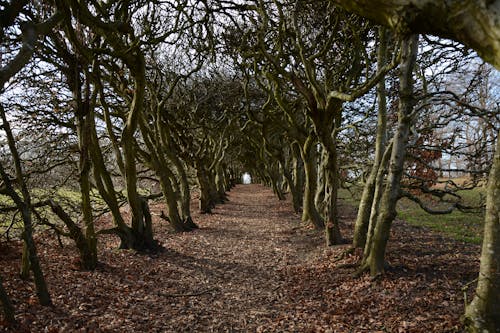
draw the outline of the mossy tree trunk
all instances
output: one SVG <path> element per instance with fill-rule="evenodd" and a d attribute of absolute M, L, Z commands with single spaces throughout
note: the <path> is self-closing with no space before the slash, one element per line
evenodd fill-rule
<path fill-rule="evenodd" d="M 374 185 L 373 197 L 369 214 L 369 220 L 367 228 L 365 244 L 363 250 L 363 258 L 367 258 L 370 252 L 375 228 L 380 211 L 380 206 L 382 194 L 384 193 L 384 182 L 386 177 L 387 169 L 391 154 L 392 150 L 392 142 L 387 146 L 378 169 L 377 176 L 376 174 Z M 364 270 L 363 266 L 360 272 Z"/>
<path fill-rule="evenodd" d="M 466 307 L 465 320 L 465 324 L 469 332 L 475 333 L 490 332 L 500 332 L 500 131 L 497 136 L 496 151 L 494 157 L 493 164 L 488 179 L 486 209 L 482 248 L 480 262 L 480 270 L 475 295 L 471 303 Z"/>
<path fill-rule="evenodd" d="M 397 214 L 396 209 L 396 204 L 400 197 L 400 184 L 404 169 L 404 164 L 410 129 L 413 119 L 412 114 L 414 107 L 415 100 L 413 94 L 414 93 L 413 70 L 415 65 L 418 47 L 418 35 L 413 35 L 403 38 L 402 47 L 402 53 L 399 80 L 399 92 L 398 121 L 397 128 L 393 140 L 388 179 L 380 199 L 380 210 L 377 216 L 371 241 L 366 243 L 365 250 L 365 256 L 360 270 L 369 269 L 372 276 L 378 275 L 384 273 L 385 256 L 385 252 L 390 233 L 390 229 L 393 221 Z"/>
<path fill-rule="evenodd" d="M 90 147 L 90 155 L 92 160 L 94 181 L 98 191 L 109 209 L 115 225 L 115 232 L 119 237 L 121 242 L 119 247 L 125 249 L 134 248 L 135 244 L 136 244 L 135 237 L 130 227 L 126 224 L 120 211 L 120 205 L 117 199 L 114 186 L 110 172 L 107 169 L 97 134 L 93 113 L 91 113 L 90 119 L 92 123 L 91 127 L 92 133 L 91 132 L 92 143 Z M 104 91 L 101 90 L 101 104 L 103 105 L 105 117 L 110 127 L 111 121 L 104 97 Z M 121 154 L 118 148 L 115 152 L 118 163 L 118 165 L 123 165 L 123 161 L 121 159 Z M 108 128 L 108 133 L 111 133 L 110 137 L 112 141 L 116 140 L 113 134 L 112 129 Z"/>
<path fill-rule="evenodd" d="M 5 320 L 11 324 L 13 324 L 16 322 L 15 315 L 15 311 L 9 296 L 8 295 L 3 285 L 3 279 L 1 275 L 0 276 L 0 303 L 2 307 L 4 315 Z"/>
<path fill-rule="evenodd" d="M 147 124 L 145 117 L 141 117 L 140 122 L 140 127 L 143 139 L 148 151 L 140 150 L 140 152 L 147 164 L 155 173 L 158 178 L 165 202 L 168 209 L 167 215 L 169 224 L 178 232 L 189 231 L 192 229 L 184 220 L 181 215 L 182 213 L 178 205 L 183 203 L 181 195 L 182 195 L 180 185 L 177 180 L 179 178 L 171 168 L 172 163 L 167 160 L 168 155 L 167 151 L 169 150 L 162 138 L 161 128 L 153 124 Z"/>
<path fill-rule="evenodd" d="M 280 162 L 276 161 L 270 164 L 266 169 L 267 172 L 270 180 L 269 183 L 274 193 L 278 198 L 280 200 L 285 200 L 286 198 L 284 192 L 282 178 L 283 177 L 281 171 Z"/>
<path fill-rule="evenodd" d="M 293 205 L 295 213 L 299 213 L 302 209 L 303 198 L 304 192 L 304 164 L 300 154 L 300 148 L 298 143 L 292 143 L 292 165 L 293 169 L 292 178 L 293 187 L 295 194 L 293 197 Z"/>
<path fill-rule="evenodd" d="M 219 163 L 215 171 L 215 180 L 217 195 L 220 200 L 220 203 L 223 203 L 227 201 L 226 189 L 225 178 L 225 171 L 222 167 L 222 163 Z"/>
<path fill-rule="evenodd" d="M 0 176 L 4 183 L 0 189 L 0 193 L 9 196 L 14 202 L 22 216 L 23 226 L 22 238 L 26 247 L 30 265 L 30 268 L 33 273 L 37 295 L 41 305 L 51 305 L 52 303 L 43 272 L 38 258 L 36 246 L 33 237 L 32 212 L 31 196 L 24 178 L 24 174 L 20 156 L 16 146 L 14 137 L 3 106 L 0 103 L 0 116 L 2 120 L 2 127 L 6 135 L 9 148 L 14 164 L 16 179 L 16 184 L 20 190 L 20 195 L 16 190 L 12 180 L 5 170 L 2 164 L 0 164 Z"/>
<path fill-rule="evenodd" d="M 296 166 L 295 161 L 294 162 L 295 166 L 292 166 L 292 170 L 287 169 L 289 168 L 284 168 L 283 170 L 284 176 L 288 185 L 289 190 L 291 194 L 293 207 L 295 213 L 299 213 L 301 209 L 302 193 L 302 188 L 298 187 L 301 185 L 297 185 L 294 179 L 293 173 L 294 175 L 295 171 L 294 170 Z"/>
<path fill-rule="evenodd" d="M 386 142 L 387 119 L 386 90 L 385 80 L 383 77 L 377 85 L 377 94 L 378 110 L 377 127 L 375 149 L 375 156 L 371 170 L 364 186 L 359 205 L 357 217 L 355 224 L 353 239 L 353 248 L 364 248 L 367 235 L 371 209 L 375 192 L 375 188 L 378 171 L 381 163 L 385 148 Z M 387 56 L 387 32 L 385 27 L 379 27 L 379 40 L 377 62 L 379 68 L 385 64 Z"/>
<path fill-rule="evenodd" d="M 191 217 L 191 206 L 190 208 L 191 200 L 191 193 L 188 179 L 187 168 L 183 161 L 180 160 L 177 155 L 173 154 L 169 154 L 169 159 L 173 162 L 175 166 L 177 171 L 180 191 L 180 197 L 178 201 L 181 208 L 180 209 L 182 215 L 182 219 L 184 224 L 191 229 L 196 229 L 198 227 Z"/>
<path fill-rule="evenodd" d="M 46 54 L 52 54 L 52 57 L 47 57 L 47 61 L 52 61 L 54 65 L 59 67 L 66 79 L 67 85 L 72 94 L 72 104 L 75 117 L 75 125 L 78 142 L 79 159 L 78 164 L 78 181 L 80 186 L 81 202 L 81 215 L 84 227 L 81 228 L 71 220 L 61 207 L 57 209 L 61 211 L 60 217 L 70 230 L 70 236 L 76 243 L 79 252 L 81 267 L 90 270 L 96 269 L 97 263 L 97 239 L 94 226 L 92 205 L 90 196 L 91 192 L 91 182 L 92 160 L 90 154 L 92 143 L 93 110 L 96 104 L 98 89 L 91 90 L 91 76 L 89 72 L 96 72 L 96 61 L 91 65 L 89 52 L 75 53 L 70 46 L 69 42 L 77 49 L 82 45 L 86 45 L 87 41 L 83 41 L 80 34 L 82 30 L 77 32 L 70 21 L 69 15 L 63 22 L 62 26 L 68 37 L 67 41 L 58 33 L 47 35 L 52 41 L 53 48 Z M 86 48 L 81 46 L 80 51 Z M 95 66 L 92 70 L 88 67 Z"/>
<path fill-rule="evenodd" d="M 87 70 L 85 73 L 85 89 L 83 89 L 84 83 L 81 78 L 82 70 L 81 66 L 84 61 L 75 57 L 76 58 L 67 59 L 69 67 L 66 74 L 72 93 L 75 105 L 76 125 L 78 141 L 79 159 L 79 175 L 78 179 L 80 187 L 80 191 L 82 200 L 81 205 L 83 223 L 85 226 L 85 236 L 81 235 L 82 239 L 74 239 L 78 242 L 85 242 L 87 245 L 79 244 L 78 245 L 82 268 L 90 270 L 94 270 L 97 265 L 97 239 L 94 226 L 93 215 L 90 195 L 91 189 L 90 179 L 92 166 L 89 150 L 91 145 L 92 137 L 92 131 L 91 127 L 93 123 L 90 119 L 93 106 L 92 99 L 97 96 L 91 97 L 90 86 Z"/>
<path fill-rule="evenodd" d="M 144 111 L 144 102 L 146 85 L 145 62 L 144 53 L 139 43 L 135 43 L 138 39 L 131 24 L 130 17 L 132 8 L 123 5 L 120 11 L 116 11 L 113 17 L 102 18 L 93 14 L 89 9 L 88 4 L 72 0 L 66 0 L 62 4 L 78 14 L 77 20 L 97 35 L 101 36 L 103 42 L 113 49 L 113 56 L 124 64 L 128 72 L 129 85 L 125 91 L 117 91 L 123 95 L 124 107 L 125 112 L 121 114 L 124 124 L 120 139 L 121 152 L 117 151 L 117 155 L 123 154 L 116 160 L 121 162 L 122 172 L 127 200 L 131 215 L 131 224 L 130 228 L 119 227 L 122 239 L 127 237 L 125 246 L 140 250 L 154 250 L 158 249 L 158 243 L 153 239 L 151 222 L 148 205 L 138 193 L 137 182 L 137 153 L 135 137 L 140 119 Z M 113 20 L 121 23 L 117 25 L 107 23 Z M 108 193 L 114 195 L 114 190 L 108 189 Z M 101 100 L 105 100 L 105 96 L 101 96 Z M 109 19 L 105 24 L 104 19 Z"/>
<path fill-rule="evenodd" d="M 321 143 L 323 150 L 323 160 L 320 166 L 323 173 L 323 184 L 320 185 L 324 188 L 324 203 L 325 229 L 325 239 L 327 246 L 341 244 L 343 241 L 340 230 L 338 212 L 338 205 L 337 200 L 340 183 L 339 166 L 337 139 L 338 132 L 341 126 L 342 116 L 342 101 L 339 100 L 332 103 L 328 110 L 312 110 L 311 115 L 314 125 L 315 130 Z"/>
<path fill-rule="evenodd" d="M 199 189 L 199 209 L 202 214 L 206 214 L 211 213 L 211 211 L 215 206 L 211 196 L 210 184 L 207 173 L 208 172 L 204 167 L 202 161 L 197 161 L 195 165 Z"/>
<path fill-rule="evenodd" d="M 91 270 L 95 269 L 97 262 L 97 255 L 95 247 L 91 248 L 88 237 L 82 230 L 77 223 L 74 222 L 69 214 L 57 203 L 49 199 L 46 204 L 49 206 L 52 211 L 64 224 L 68 230 L 68 234 L 70 238 L 74 241 L 79 253 L 82 266 L 82 268 L 86 269 Z M 57 232 L 62 233 L 62 230 Z"/>
<path fill-rule="evenodd" d="M 152 237 L 146 231 L 149 227 L 145 217 L 143 207 L 144 207 L 137 189 L 136 145 L 134 135 L 135 135 L 139 120 L 143 111 L 143 105 L 145 90 L 145 64 L 144 57 L 139 48 L 129 55 L 124 56 L 126 62 L 132 74 L 134 82 L 134 92 L 121 138 L 121 144 L 123 149 L 125 177 L 125 187 L 128 203 L 132 217 L 131 228 L 136 238 L 136 242 L 135 246 L 141 249 L 152 249 L 156 248 L 156 243 Z"/>
<path fill-rule="evenodd" d="M 314 196 L 316 192 L 317 182 L 317 158 L 316 141 L 313 136 L 309 136 L 302 147 L 301 152 L 304 167 L 305 183 L 304 189 L 302 218 L 302 222 L 311 221 L 317 230 L 322 230 L 324 227 L 324 222 L 316 208 L 314 200 Z"/>
<path fill-rule="evenodd" d="M 337 203 L 339 184 L 340 186 L 338 162 L 337 150 L 336 148 L 331 151 L 327 151 L 326 154 L 325 183 L 325 216 L 327 220 L 325 226 L 325 240 L 327 246 L 341 244 L 343 241 L 340 230 L 338 212 L 338 205 Z"/>

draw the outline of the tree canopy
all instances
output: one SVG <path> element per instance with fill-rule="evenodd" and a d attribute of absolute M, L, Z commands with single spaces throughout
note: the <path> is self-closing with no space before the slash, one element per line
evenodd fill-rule
<path fill-rule="evenodd" d="M 471 332 L 499 331 L 500 273 L 499 169 L 500 77 L 494 67 L 500 68 L 500 1 L 312 1 L 308 0 L 244 1 L 76 1 L 35 2 L 16 0 L 0 3 L 0 117 L 0 210 L 5 218 L 0 226 L 5 238 L 17 237 L 23 240 L 21 278 L 28 279 L 32 273 L 41 305 L 52 303 L 38 255 L 36 233 L 48 229 L 58 238 L 73 241 L 81 269 L 96 270 L 99 262 L 98 239 L 109 234 L 119 239 L 119 248 L 157 254 L 165 246 L 155 236 L 151 200 L 161 200 L 164 205 L 161 215 L 173 232 L 189 232 L 199 228 L 192 216 L 191 200 L 196 197 L 200 213 L 210 214 L 216 205 L 227 202 L 227 193 L 248 172 L 253 180 L 269 186 L 280 200 L 290 199 L 302 221 L 325 233 L 326 246 L 344 244 L 347 240 L 340 230 L 339 191 L 359 191 L 360 201 L 351 250 L 364 252 L 356 274 L 368 273 L 375 278 L 385 273 L 387 247 L 400 198 L 412 200 L 428 213 L 484 212 L 484 242 L 476 294 L 466 311 L 464 323 Z M 15 310 L 0 277 L 0 299 L 6 320 L 15 323 Z M 486 186 L 486 200 L 467 202 L 464 190 Z M 113 222 L 104 227 L 96 222 L 105 215 Z M 467 182 L 456 182 L 457 175 L 466 177 Z"/>

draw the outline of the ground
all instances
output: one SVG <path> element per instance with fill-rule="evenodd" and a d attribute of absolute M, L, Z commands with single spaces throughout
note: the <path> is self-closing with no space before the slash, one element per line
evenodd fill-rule
<path fill-rule="evenodd" d="M 55 238 L 48 233 L 38 238 L 38 249 L 54 303 L 54 307 L 41 307 L 35 298 L 32 282 L 23 282 L 17 276 L 19 269 L 20 248 L 14 244 L 1 243 L 0 272 L 14 302 L 20 327 L 9 329 L 0 325 L 0 331 L 67 332 L 461 332 L 460 317 L 464 309 L 464 293 L 461 288 L 477 276 L 479 247 L 445 238 L 421 228 L 412 227 L 401 221 L 395 222 L 387 256 L 389 267 L 384 277 L 374 280 L 367 276 L 353 278 L 360 253 L 355 253 L 339 260 L 349 245 L 325 248 L 322 235 L 300 224 L 300 217 L 294 214 L 290 202 L 277 200 L 269 189 L 258 185 L 239 185 L 229 193 L 230 201 L 217 207 L 211 215 L 194 215 L 200 229 L 189 233 L 171 234 L 160 219 L 155 218 L 156 237 L 166 250 L 156 255 L 139 254 L 132 251 L 117 250 L 117 240 L 110 236 L 100 239 L 99 268 L 93 272 L 79 271 L 74 266 L 75 251 L 72 246 L 58 247 Z M 356 212 L 352 207 L 342 204 L 341 211 L 344 237 L 349 241 Z M 161 207 L 157 205 L 153 211 L 158 215 Z"/>

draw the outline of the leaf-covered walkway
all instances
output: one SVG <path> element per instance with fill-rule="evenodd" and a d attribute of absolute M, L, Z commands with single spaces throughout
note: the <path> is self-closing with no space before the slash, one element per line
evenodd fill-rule
<path fill-rule="evenodd" d="M 163 222 L 157 219 L 156 236 L 167 250 L 151 256 L 116 249 L 116 239 L 108 238 L 100 242 L 100 266 L 96 272 L 84 272 L 73 269 L 71 261 L 76 255 L 72 247 L 59 248 L 51 235 L 38 240 L 41 258 L 55 305 L 51 309 L 37 305 L 31 283 L 23 283 L 17 279 L 19 248 L 2 248 L 1 269 L 7 287 L 16 302 L 17 317 L 25 329 L 41 332 L 309 332 L 454 332 L 460 329 L 459 317 L 463 309 L 461 286 L 476 276 L 478 249 L 396 222 L 388 257 L 390 268 L 386 276 L 373 282 L 369 277 L 352 278 L 358 254 L 340 260 L 336 259 L 348 246 L 324 248 L 321 234 L 300 225 L 298 216 L 293 213 L 290 202 L 277 201 L 270 190 L 259 185 L 240 185 L 229 193 L 230 201 L 217 207 L 212 215 L 194 215 L 201 229 L 190 233 L 168 234 Z M 345 236 L 349 236 L 354 213 L 352 208 L 343 207 L 342 215 Z"/>

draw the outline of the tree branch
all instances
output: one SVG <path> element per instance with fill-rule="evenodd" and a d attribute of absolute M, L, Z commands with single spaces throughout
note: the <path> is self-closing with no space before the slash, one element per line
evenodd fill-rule
<path fill-rule="evenodd" d="M 500 69 L 500 19 L 500 0 L 487 1 L 481 0 L 448 1 L 424 0 L 331 0 L 348 10 L 373 20 L 378 23 L 389 27 L 403 34 L 411 33 L 430 34 L 455 40 L 473 49 L 486 61 Z"/>

